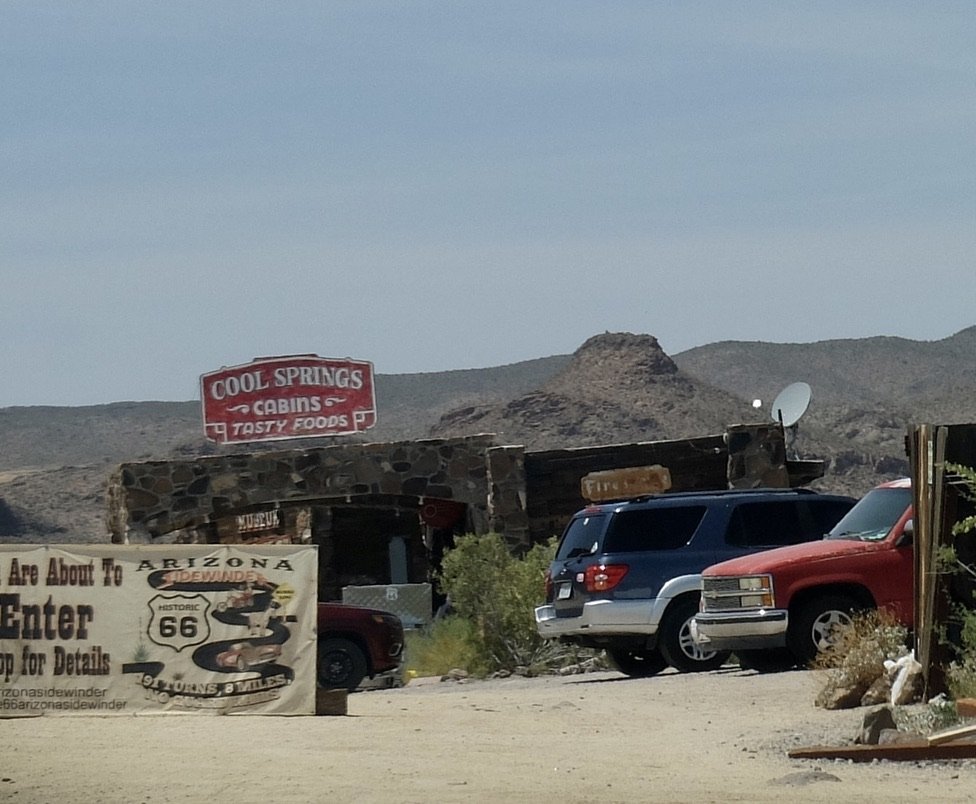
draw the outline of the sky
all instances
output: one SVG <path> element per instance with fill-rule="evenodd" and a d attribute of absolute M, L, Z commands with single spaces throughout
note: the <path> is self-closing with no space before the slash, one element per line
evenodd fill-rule
<path fill-rule="evenodd" d="M 371 361 L 379 375 L 498 366 L 572 351 L 604 331 L 652 334 L 668 354 L 725 340 L 801 343 L 882 335 L 937 341 L 976 323 L 976 9 L 971 2 L 775 2 L 535 1 L 101 2 L 0 1 L 0 407 L 198 399 L 200 374 L 265 356 L 309 353 Z"/>

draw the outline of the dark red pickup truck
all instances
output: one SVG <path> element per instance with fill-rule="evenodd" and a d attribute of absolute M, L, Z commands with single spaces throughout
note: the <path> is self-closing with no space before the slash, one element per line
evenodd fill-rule
<path fill-rule="evenodd" d="M 371 679 L 381 675 L 399 673 L 403 654 L 404 634 L 401 621 L 396 615 L 385 611 L 333 602 L 319 602 L 317 612 L 318 656 L 317 673 L 318 685 L 323 688 L 355 690 L 367 677 Z"/>

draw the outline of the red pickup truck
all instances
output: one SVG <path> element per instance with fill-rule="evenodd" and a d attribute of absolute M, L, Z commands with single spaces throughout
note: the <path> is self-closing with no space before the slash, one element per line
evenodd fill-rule
<path fill-rule="evenodd" d="M 773 549 L 716 564 L 703 570 L 700 610 L 691 623 L 692 638 L 702 649 L 735 651 L 742 666 L 762 671 L 808 664 L 829 639 L 830 630 L 836 623 L 849 622 L 850 614 L 859 610 L 883 608 L 892 612 L 900 622 L 912 628 L 914 612 L 914 577 L 912 492 L 909 478 L 887 482 L 868 492 L 822 540 Z"/>
<path fill-rule="evenodd" d="M 318 662 L 317 667 L 318 685 L 323 688 L 355 690 L 367 676 L 371 679 L 384 674 L 398 674 L 402 660 L 404 636 L 401 620 L 394 613 L 335 602 L 319 602 L 317 609 Z"/>

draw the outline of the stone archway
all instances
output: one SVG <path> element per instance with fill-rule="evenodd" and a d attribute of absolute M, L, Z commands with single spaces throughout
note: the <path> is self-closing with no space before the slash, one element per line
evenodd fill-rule
<path fill-rule="evenodd" d="M 467 506 L 453 501 L 403 495 L 374 495 L 370 494 L 325 498 L 306 501 L 310 516 L 309 541 L 319 547 L 319 595 L 322 600 L 341 599 L 344 587 L 432 583 L 445 547 L 453 543 L 453 537 L 468 528 Z"/>

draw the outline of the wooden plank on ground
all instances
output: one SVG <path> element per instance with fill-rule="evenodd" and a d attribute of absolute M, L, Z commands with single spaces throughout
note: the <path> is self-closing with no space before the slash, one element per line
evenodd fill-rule
<path fill-rule="evenodd" d="M 976 743 L 968 742 L 950 742 L 937 745 L 929 745 L 925 739 L 911 742 L 883 745 L 816 746 L 793 749 L 788 752 L 789 758 L 806 759 L 845 759 L 857 762 L 869 762 L 875 760 L 904 761 L 930 761 L 954 759 L 976 759 Z"/>
<path fill-rule="evenodd" d="M 927 739 L 929 745 L 937 745 L 953 741 L 963 737 L 976 736 L 976 725 L 969 725 L 959 726 L 929 735 Z"/>

